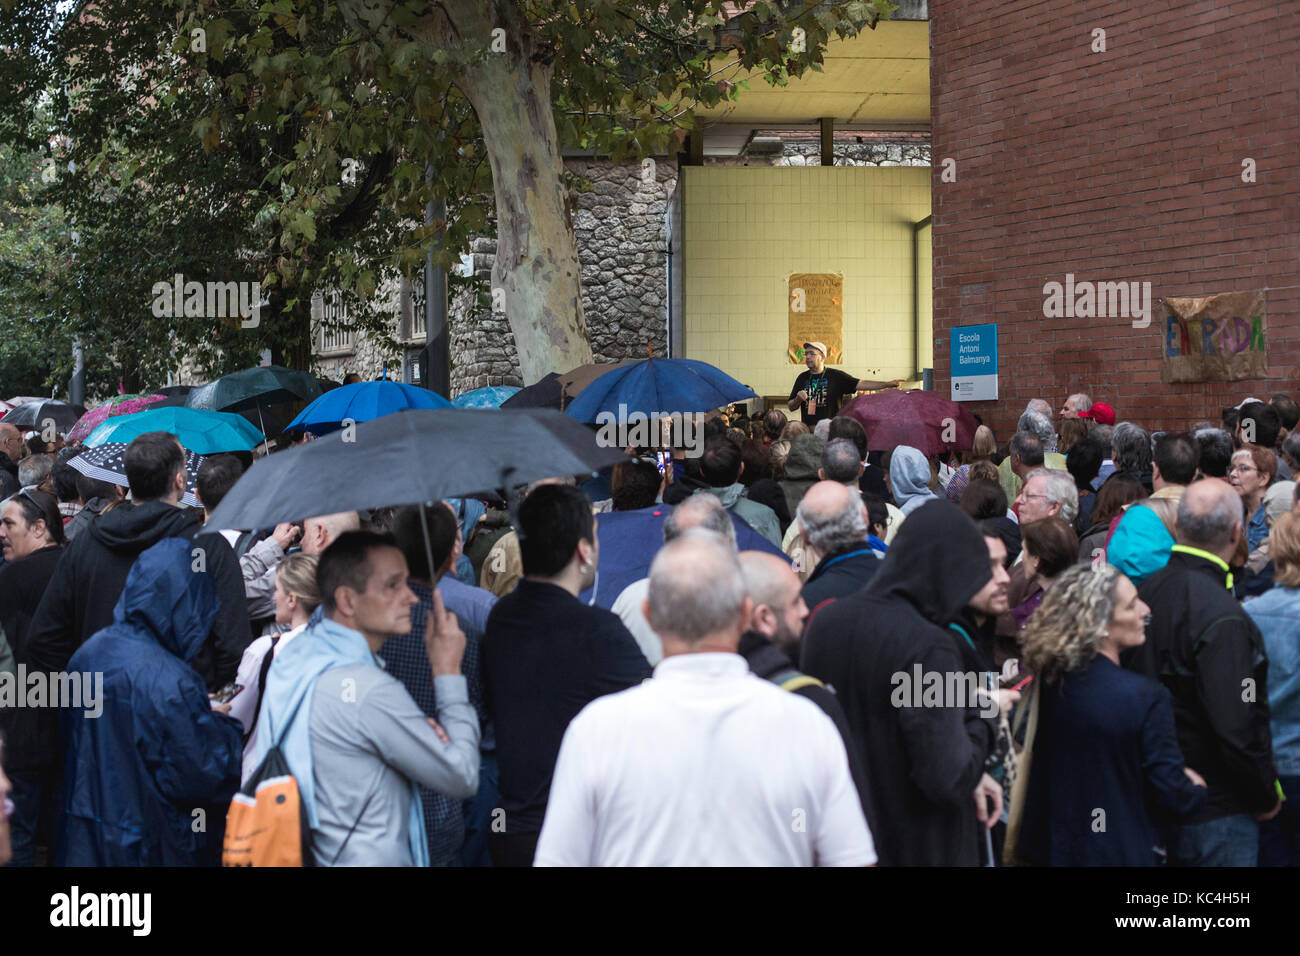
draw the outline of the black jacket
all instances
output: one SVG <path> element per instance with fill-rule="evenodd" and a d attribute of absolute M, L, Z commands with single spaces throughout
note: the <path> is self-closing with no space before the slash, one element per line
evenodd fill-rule
<path fill-rule="evenodd" d="M 17 475 L 17 465 L 4 452 L 0 452 L 0 499 L 8 498 L 20 490 L 20 486 Z"/>
<path fill-rule="evenodd" d="M 233 679 L 244 650 L 252 640 L 240 567 L 228 543 L 218 533 L 204 533 L 196 515 L 158 500 L 134 505 L 122 504 L 92 522 L 65 550 L 32 622 L 28 650 L 30 666 L 47 671 L 62 671 L 73 653 L 96 632 L 108 626 L 132 565 L 142 552 L 164 538 L 181 537 L 204 549 L 200 557 L 216 591 L 221 606 L 213 627 L 192 664 L 213 691 Z"/>
<path fill-rule="evenodd" d="M 609 610 L 588 606 L 560 587 L 523 578 L 513 592 L 497 601 L 489 615 L 480 648 L 483 685 L 487 707 L 495 728 L 499 775 L 500 807 L 504 810 L 506 834 L 540 833 L 560 745 L 570 721 L 592 700 L 639 684 L 652 673 L 644 655 L 620 619 Z"/>
<path fill-rule="evenodd" d="M 847 718 L 833 689 L 819 681 L 812 683 L 797 681 L 798 686 L 791 687 L 791 692 L 806 698 L 819 707 L 833 722 L 839 731 L 845 746 L 851 774 L 857 787 L 869 828 L 875 834 L 876 824 L 860 759 L 859 748 L 855 745 Z M 737 650 L 746 660 L 752 673 L 767 680 L 782 684 L 792 678 L 808 677 L 797 669 L 786 653 L 761 634 L 753 630 L 743 633 Z"/>
<path fill-rule="evenodd" d="M 1144 644 L 1128 652 L 1123 661 L 1128 668 L 1156 679 L 1172 693 L 1178 742 L 1187 765 L 1201 774 L 1208 783 L 1209 801 L 1189 822 L 1202 822 L 1240 813 L 1268 811 L 1277 803 L 1267 695 L 1267 658 L 1259 630 L 1226 587 L 1226 572 L 1207 558 L 1183 552 L 1176 546 L 1166 567 L 1145 580 L 1138 589 L 1142 600 L 1152 609 Z"/>
<path fill-rule="evenodd" d="M 32 619 L 61 556 L 62 547 L 51 546 L 31 553 L 24 559 L 6 564 L 0 571 L 0 624 L 13 652 L 16 665 L 26 665 L 26 673 L 33 671 L 28 654 L 28 640 Z M 33 771 L 53 766 L 58 755 L 58 710 L 56 706 L 0 708 L 0 729 L 5 739 L 5 769 L 12 771 Z"/>
<path fill-rule="evenodd" d="M 788 510 L 784 492 L 779 484 L 771 478 L 760 478 L 747 486 L 746 495 L 752 500 L 768 506 L 775 513 L 780 524 L 783 535 L 791 522 L 791 516 Z"/>
<path fill-rule="evenodd" d="M 845 596 L 866 586 L 883 562 L 866 544 L 862 543 L 842 548 L 828 554 L 821 559 L 803 586 L 802 593 L 805 603 L 810 611 L 825 601 Z"/>
<path fill-rule="evenodd" d="M 803 642 L 802 670 L 833 685 L 847 716 L 863 764 L 872 805 L 883 824 L 873 832 L 881 865 L 977 865 L 978 829 L 973 796 L 994 738 L 990 722 L 972 714 L 962 701 L 944 701 L 944 706 L 920 706 L 921 688 L 910 689 L 897 675 L 936 675 L 947 684 L 946 675 L 966 672 L 948 626 L 991 577 L 986 544 L 973 522 L 953 503 L 935 500 L 915 510 L 903 524 L 869 587 L 827 605 L 816 615 Z"/>

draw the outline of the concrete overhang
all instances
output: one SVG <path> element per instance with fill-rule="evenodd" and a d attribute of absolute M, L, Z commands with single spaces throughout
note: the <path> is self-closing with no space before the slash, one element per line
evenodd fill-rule
<path fill-rule="evenodd" d="M 929 130 L 930 118 L 929 23 L 925 20 L 887 20 L 853 38 L 831 40 L 826 47 L 822 73 L 810 71 L 784 86 L 770 86 L 762 76 L 734 69 L 720 74 L 719 78 L 750 84 L 738 97 L 695 112 L 704 128 L 706 152 L 712 153 L 713 131 L 733 148 L 743 129 L 790 128 L 815 124 L 824 117 L 832 118 L 837 129 L 883 130 Z"/>

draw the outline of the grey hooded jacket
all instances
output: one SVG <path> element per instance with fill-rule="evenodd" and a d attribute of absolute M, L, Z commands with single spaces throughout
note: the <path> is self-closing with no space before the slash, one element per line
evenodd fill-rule
<path fill-rule="evenodd" d="M 709 493 L 718 497 L 724 507 L 746 522 L 753 530 L 767 539 L 779 549 L 782 537 L 779 522 L 774 511 L 768 506 L 747 498 L 745 486 L 737 482 L 727 487 L 700 489 L 695 493 Z"/>

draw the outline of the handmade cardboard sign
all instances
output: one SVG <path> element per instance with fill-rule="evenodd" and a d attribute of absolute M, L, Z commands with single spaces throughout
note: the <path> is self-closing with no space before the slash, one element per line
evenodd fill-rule
<path fill-rule="evenodd" d="M 828 351 L 827 364 L 835 365 L 844 362 L 842 349 L 843 274 L 792 274 L 788 281 L 788 327 L 789 331 L 788 356 L 790 364 L 802 364 L 804 360 L 803 342 L 814 341 L 825 342 Z"/>
<path fill-rule="evenodd" d="M 1267 377 L 1266 326 L 1266 292 L 1260 291 L 1225 293 L 1195 298 L 1167 298 L 1162 301 L 1164 316 L 1161 325 L 1163 362 L 1162 381 L 1166 383 L 1181 383 L 1261 379 Z"/>

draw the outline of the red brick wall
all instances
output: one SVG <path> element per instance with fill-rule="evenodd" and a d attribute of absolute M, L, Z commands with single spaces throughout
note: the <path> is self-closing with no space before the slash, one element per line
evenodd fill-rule
<path fill-rule="evenodd" d="M 970 404 L 1005 442 L 1029 398 L 1043 396 L 1058 409 L 1069 392 L 1085 391 L 1148 428 L 1183 428 L 1243 399 L 1287 390 L 1300 399 L 1300 288 L 1300 251 L 1300 17 L 1293 3 L 1264 0 L 1165 2 L 1050 0 L 999 5 L 980 0 L 931 0 L 935 389 L 949 390 L 949 331 L 954 326 L 998 322 L 1000 401 Z M 1268 380 L 1162 385 L 1160 296 L 1191 296 L 1268 287 Z M 1152 282 L 1152 326 L 1134 330 L 1129 319 L 1044 319 L 1043 286 L 1072 272 L 1077 280 Z M 1242 160 L 1256 160 L 1256 183 L 1242 182 Z M 1106 30 L 1106 52 L 1092 52 L 1093 28 Z M 956 160 L 956 182 L 941 182 L 946 158 Z"/>

